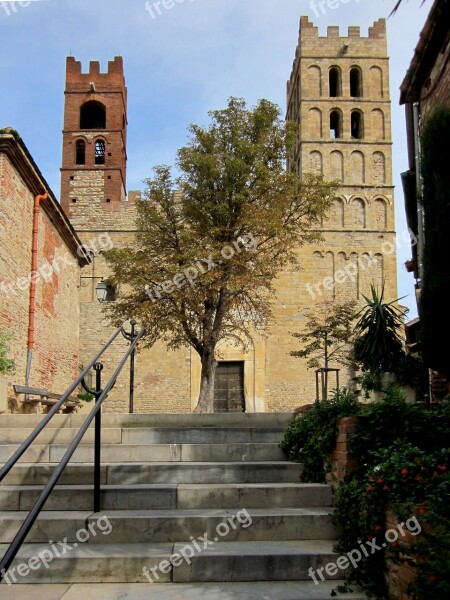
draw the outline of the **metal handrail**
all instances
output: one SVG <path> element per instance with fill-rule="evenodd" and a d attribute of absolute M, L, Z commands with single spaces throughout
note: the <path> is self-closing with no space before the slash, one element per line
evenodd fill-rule
<path fill-rule="evenodd" d="M 53 417 L 61 408 L 66 401 L 78 387 L 95 364 L 122 331 L 124 327 L 119 327 L 110 339 L 105 344 L 95 357 L 82 372 L 78 378 L 68 389 L 46 415 L 45 417 L 19 448 L 0 470 L 0 484 L 5 477 L 30 446 L 37 437 L 47 425 Z"/>
<path fill-rule="evenodd" d="M 135 336 L 124 356 L 104 389 L 100 391 L 97 384 L 98 395 L 95 406 L 89 414 L 52 475 L 36 501 L 5 554 L 0 562 L 0 584 L 3 579 L 50 495 L 93 420 L 93 419 L 101 414 L 100 410 L 104 401 L 115 384 L 118 377 L 130 355 L 135 352 L 136 346 L 145 333 L 145 328 L 142 328 Z M 92 367 L 121 331 L 123 333 L 122 326 L 102 349 L 102 350 L 84 371 L 78 380 L 69 389 L 54 408 L 63 404 L 63 399 L 71 393 Z M 37 427 L 35 431 L 24 443 L 25 449 L 21 452 L 17 451 L 14 456 L 18 455 L 14 464 L 50 420 L 55 412 L 48 419 L 44 419 L 45 425 Z M 96 506 L 99 502 L 100 490 L 99 486 L 95 486 L 94 493 L 94 502 Z M 101 458 L 96 452 L 96 462 Z M 99 474 L 99 464 L 94 468 Z M 5 468 L 10 462 L 9 460 L 2 470 L 2 474 Z M 10 469 L 14 466 L 10 465 L 3 478 Z M 96 437 L 96 447 L 100 439 Z M 38 429 L 38 433 L 33 435 Z"/>

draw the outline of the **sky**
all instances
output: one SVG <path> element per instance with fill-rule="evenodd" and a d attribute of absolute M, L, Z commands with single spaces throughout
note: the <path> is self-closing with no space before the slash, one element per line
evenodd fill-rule
<path fill-rule="evenodd" d="M 376 19 L 389 16 L 396 0 L 326 0 L 322 10 L 311 0 L 164 0 L 165 4 L 154 0 L 34 0 L 30 2 L 0 2 L 0 128 L 10 126 L 17 129 L 56 196 L 59 197 L 66 55 L 71 55 L 82 62 L 84 72 L 88 70 L 90 60 L 100 60 L 102 72 L 107 69 L 107 61 L 118 55 L 123 56 L 128 95 L 128 190 L 143 189 L 143 181 L 157 164 L 174 164 L 177 149 L 186 143 L 189 123 L 208 124 L 208 110 L 224 108 L 229 96 L 244 97 L 251 106 L 263 97 L 275 102 L 285 111 L 286 81 L 289 77 L 297 41 L 300 15 L 308 15 L 324 36 L 328 25 L 339 25 L 343 36 L 349 25 L 359 25 L 363 36 Z M 421 0 L 407 0 L 395 16 L 388 19 L 388 33 L 394 152 L 394 176 L 396 188 L 396 224 L 399 242 L 398 256 L 399 296 L 405 296 L 401 303 L 410 308 L 409 318 L 416 317 L 413 276 L 406 273 L 403 262 L 410 258 L 411 250 L 403 235 L 406 229 L 400 173 L 407 169 L 406 140 L 404 110 L 399 104 L 399 87 L 405 75 L 432 2 L 428 0 L 421 7 Z"/>

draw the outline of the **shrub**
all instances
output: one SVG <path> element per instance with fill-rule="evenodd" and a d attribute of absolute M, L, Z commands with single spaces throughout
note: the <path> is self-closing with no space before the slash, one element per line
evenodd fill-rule
<path fill-rule="evenodd" d="M 355 396 L 343 387 L 336 391 L 332 399 L 315 403 L 309 412 L 298 416 L 285 432 L 284 438 L 280 446 L 289 459 L 303 464 L 302 481 L 322 483 L 326 481 L 326 473 L 329 467 L 328 458 L 336 443 L 338 429 L 337 420 L 341 417 L 356 414 L 357 410 L 357 402 Z"/>

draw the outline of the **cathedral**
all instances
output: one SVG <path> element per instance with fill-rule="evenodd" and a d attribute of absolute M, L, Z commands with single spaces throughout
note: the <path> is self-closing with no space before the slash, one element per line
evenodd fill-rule
<path fill-rule="evenodd" d="M 389 72 L 385 21 L 381 19 L 370 28 L 367 38 L 361 35 L 359 27 L 350 27 L 343 37 L 338 27 L 330 26 L 324 38 L 306 16 L 301 18 L 298 44 L 287 86 L 287 119 L 299 123 L 296 150 L 287 168 L 303 173 L 312 172 L 340 182 L 339 194 L 327 218 L 320 224 L 324 242 L 299 249 L 300 270 L 285 270 L 277 280 L 277 300 L 273 307 L 273 319 L 266 337 L 254 336 L 251 346 L 244 350 L 225 338 L 219 343 L 217 375 L 221 410 L 244 412 L 287 412 L 316 398 L 315 372 L 306 367 L 305 361 L 290 355 L 299 345 L 292 333 L 304 330 L 308 312 L 325 300 L 363 302 L 363 296 L 369 293 L 371 282 L 380 287 L 384 282 L 386 298 L 397 299 L 397 286 Z M 72 308 L 72 326 L 79 329 L 69 337 L 79 345 L 70 354 L 80 367 L 88 363 L 114 330 L 105 320 L 95 292 L 99 281 L 107 284 L 107 302 L 113 302 L 117 294 L 101 252 L 112 247 L 126 247 L 134 242 L 137 191 L 127 191 L 127 92 L 123 60 L 117 56 L 103 73 L 98 62 L 91 62 L 86 72 L 74 57 L 68 57 L 66 71 L 60 201 L 59 216 L 62 238 L 71 237 L 72 250 L 79 272 L 78 290 L 71 288 L 68 303 Z M 159 341 L 152 348 L 140 350 L 136 357 L 135 412 L 189 413 L 196 407 L 200 384 L 200 360 L 192 348 L 170 351 Z M 106 412 L 128 412 L 128 374 L 125 369 L 105 405 Z M 125 340 L 108 351 L 104 369 L 111 372 L 127 346 Z M 351 385 L 355 373 L 342 369 L 339 385 Z M 31 369 L 30 385 L 42 385 L 37 373 Z M 0 307 L 0 317 L 4 322 L 8 315 Z M 63 391 L 73 379 L 68 379 L 65 386 L 56 391 Z"/>

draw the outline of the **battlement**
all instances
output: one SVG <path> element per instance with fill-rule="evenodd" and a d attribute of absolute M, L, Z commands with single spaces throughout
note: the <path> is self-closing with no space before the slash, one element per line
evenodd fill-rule
<path fill-rule="evenodd" d="M 313 37 L 323 39 L 340 37 L 340 30 L 339 26 L 329 26 L 327 30 L 327 36 L 319 36 L 319 29 L 311 22 L 307 16 L 302 16 L 300 19 L 300 32 L 299 43 L 303 35 L 310 38 Z M 362 39 L 373 39 L 386 38 L 386 20 L 383 18 L 379 18 L 368 31 L 368 37 Z M 360 28 L 359 26 L 349 26 L 347 36 L 342 36 L 342 39 L 352 38 L 354 37 L 359 38 L 361 37 Z"/>
<path fill-rule="evenodd" d="M 125 84 L 123 61 L 122 56 L 116 56 L 113 61 L 108 61 L 108 68 L 107 72 L 101 72 L 99 61 L 91 61 L 89 65 L 89 72 L 83 72 L 81 61 L 77 61 L 74 57 L 67 57 L 66 68 L 66 82 L 67 86 L 76 85 L 88 85 L 92 82 L 101 85 L 114 86 L 124 88 Z"/>
<path fill-rule="evenodd" d="M 290 79 L 288 83 L 288 88 L 297 72 L 300 58 L 305 57 L 316 59 L 322 59 L 333 58 L 337 60 L 342 59 L 357 59 L 370 57 L 383 59 L 387 58 L 387 43 L 386 20 L 382 17 L 368 29 L 368 36 L 362 36 L 360 26 L 349 26 L 346 35 L 341 36 L 339 26 L 328 26 L 326 36 L 319 35 L 319 28 L 305 16 L 301 16 L 300 21 L 299 38 Z"/>

